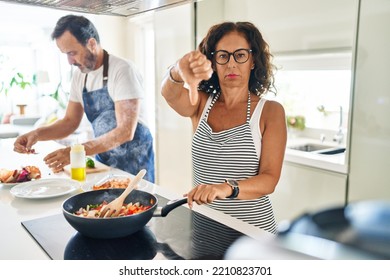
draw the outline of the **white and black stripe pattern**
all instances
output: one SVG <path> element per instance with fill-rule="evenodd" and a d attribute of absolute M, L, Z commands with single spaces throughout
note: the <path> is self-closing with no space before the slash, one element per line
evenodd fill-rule
<path fill-rule="evenodd" d="M 250 92 L 248 98 L 247 122 L 241 125 L 221 132 L 214 133 L 206 121 L 210 110 L 220 95 L 219 92 L 213 99 L 210 106 L 201 120 L 192 140 L 192 157 L 194 176 L 194 186 L 201 184 L 209 184 L 222 183 L 227 178 L 231 179 L 242 180 L 254 176 L 258 174 L 259 162 L 255 147 L 249 122 L 250 120 Z M 271 203 L 267 195 L 257 199 L 249 200 L 230 199 L 216 200 L 208 206 L 242 220 L 248 223 L 273 233 L 276 233 L 276 224 Z"/>
<path fill-rule="evenodd" d="M 193 229 L 191 234 L 192 238 L 191 249 L 191 257 L 194 259 L 218 259 L 223 258 L 226 251 L 231 245 L 235 241 L 240 237 L 243 236 L 243 233 L 237 231 L 227 226 L 208 218 L 200 213 L 193 212 L 192 217 L 192 221 Z"/>

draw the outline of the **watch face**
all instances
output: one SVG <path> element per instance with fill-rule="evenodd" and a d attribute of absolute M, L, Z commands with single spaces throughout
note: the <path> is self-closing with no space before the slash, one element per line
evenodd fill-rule
<path fill-rule="evenodd" d="M 234 187 L 238 187 L 238 182 L 235 180 L 230 179 L 226 181 L 229 182 L 227 183 Z"/>

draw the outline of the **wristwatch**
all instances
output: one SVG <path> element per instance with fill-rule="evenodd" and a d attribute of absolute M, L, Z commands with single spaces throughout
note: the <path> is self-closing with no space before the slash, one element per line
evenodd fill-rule
<path fill-rule="evenodd" d="M 232 194 L 229 196 L 225 198 L 236 198 L 238 196 L 239 192 L 238 181 L 231 179 L 225 179 L 225 181 L 232 189 Z"/>

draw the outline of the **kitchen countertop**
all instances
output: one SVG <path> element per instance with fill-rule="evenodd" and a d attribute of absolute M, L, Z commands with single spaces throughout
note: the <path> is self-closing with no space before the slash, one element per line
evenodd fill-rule
<path fill-rule="evenodd" d="M 342 153 L 333 155 L 325 155 L 319 154 L 315 152 L 308 152 L 292 149 L 290 147 L 298 146 L 303 144 L 310 143 L 335 147 L 344 147 L 332 142 L 322 142 L 319 140 L 313 139 L 311 138 L 300 137 L 296 138 L 292 138 L 288 140 L 287 145 L 284 162 L 288 162 L 307 166 L 325 170 L 344 174 L 348 174 L 348 165 L 346 162 L 346 153 Z"/>
<path fill-rule="evenodd" d="M 14 260 L 51 259 L 48 255 L 32 237 L 21 224 L 23 222 L 60 214 L 62 215 L 62 211 L 61 206 L 64 200 L 74 194 L 73 193 L 58 197 L 39 199 L 30 199 L 14 197 L 10 192 L 11 187 L 0 184 L 0 207 L 2 230 L 0 242 L 0 259 L 7 260 Z M 62 146 L 53 141 L 40 142 L 35 145 L 36 155 L 30 155 L 19 154 L 12 151 L 14 139 L 9 139 L 0 139 L 0 168 L 8 168 L 6 169 L 20 168 L 22 164 L 29 165 L 37 165 L 41 170 L 42 174 L 42 178 L 70 178 L 65 172 L 54 174 L 45 166 L 42 159 L 48 153 Z M 204 206 L 195 205 L 192 210 L 225 225 L 246 235 L 254 239 L 259 239 L 272 236 L 268 233 L 227 215 Z M 154 193 L 169 200 L 181 198 L 183 194 L 177 194 L 172 192 L 167 188 L 143 180 L 140 184 L 143 190 Z M 91 184 L 109 174 L 128 174 L 120 170 L 111 168 L 110 170 L 100 173 L 88 174 L 86 184 Z"/>
<path fill-rule="evenodd" d="M 134 239 L 145 243 L 144 233 L 152 238 L 156 238 L 159 251 L 152 259 L 180 259 L 182 255 L 174 253 L 184 252 L 184 259 L 199 253 L 207 259 L 203 249 L 206 248 L 206 253 L 217 248 L 225 248 L 225 258 L 241 260 L 246 259 L 368 259 L 377 257 L 358 250 L 330 240 L 316 238 L 314 246 L 314 236 L 304 235 L 299 236 L 293 234 L 281 236 L 271 234 L 209 207 L 196 205 L 190 210 L 187 205 L 183 205 L 164 218 L 153 218 L 137 236 L 133 235 L 126 241 L 129 246 L 134 246 Z M 74 193 L 56 197 L 41 199 L 30 199 L 14 197 L 10 192 L 11 187 L 0 184 L 0 207 L 1 219 L 0 260 L 31 260 L 68 259 L 66 253 L 71 253 L 70 258 L 82 257 L 85 252 L 90 259 L 90 246 L 93 242 L 99 249 L 102 243 L 91 239 L 86 241 L 63 220 L 61 204 Z M 50 170 L 44 165 L 42 158 L 49 152 L 62 146 L 53 141 L 41 142 L 34 147 L 39 154 L 33 155 L 24 155 L 13 152 L 12 148 L 14 139 L 0 139 L 0 168 L 18 168 L 23 163 L 40 167 L 44 178 L 70 178 L 66 173 L 51 174 Z M 177 194 L 165 187 L 142 180 L 139 186 L 142 190 L 153 193 L 165 201 L 181 198 L 183 194 Z M 120 170 L 112 168 L 106 172 L 88 174 L 84 187 L 89 186 L 98 180 L 109 174 L 129 174 Z M 237 232 L 240 237 L 236 241 L 224 244 L 222 237 L 227 232 Z M 104 242 L 107 249 L 122 248 L 123 242 Z M 209 248 L 204 239 L 196 240 L 198 235 L 204 237 L 213 236 L 213 247 Z M 198 222 L 198 226 L 184 232 L 182 224 L 195 225 Z M 77 248 L 78 252 L 84 245 L 87 251 L 80 252 L 74 257 L 72 248 Z M 177 250 L 178 246 L 190 248 L 191 253 L 185 249 Z M 49 241 L 51 248 L 43 244 L 45 238 Z M 215 239 L 214 229 L 221 231 L 221 223 L 223 233 L 218 232 Z M 171 254 L 165 257 L 166 251 Z M 185 234 L 185 238 L 180 237 Z"/>

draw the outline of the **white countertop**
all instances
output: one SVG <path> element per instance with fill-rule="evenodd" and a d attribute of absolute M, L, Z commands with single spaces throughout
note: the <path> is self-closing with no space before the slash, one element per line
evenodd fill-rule
<path fill-rule="evenodd" d="M 34 219 L 62 213 L 61 205 L 63 201 L 74 194 L 70 194 L 58 197 L 41 199 L 30 199 L 14 197 L 10 192 L 11 187 L 0 184 L 0 207 L 1 219 L 0 260 L 19 260 L 50 259 L 38 244 L 22 226 L 21 222 Z M 61 146 L 53 141 L 40 142 L 34 147 L 38 154 L 34 155 L 25 155 L 16 153 L 12 151 L 13 143 L 14 139 L 10 139 L 0 139 L 0 168 L 19 168 L 23 165 L 37 165 L 41 170 L 42 174 L 42 178 L 69 178 L 66 173 L 52 174 L 43 162 L 43 156 Z M 213 219 L 256 239 L 272 236 L 270 234 L 241 221 L 207 207 L 195 205 L 193 210 L 201 213 Z M 158 194 L 171 200 L 182 197 L 182 194 L 176 194 L 171 192 L 166 188 L 148 182 L 143 180 L 141 184 L 143 190 Z M 123 174 L 124 172 L 117 169 L 112 169 L 109 171 L 92 174 L 88 174 L 86 184 L 90 184 L 111 173 L 116 174 Z"/>
<path fill-rule="evenodd" d="M 348 164 L 346 161 L 346 153 L 337 154 L 333 155 L 327 155 L 319 154 L 315 152 L 308 152 L 296 150 L 289 148 L 290 147 L 301 145 L 306 143 L 310 143 L 335 147 L 339 147 L 339 145 L 333 142 L 322 142 L 319 140 L 308 138 L 298 137 L 300 138 L 295 138 L 289 139 L 287 143 L 287 147 L 285 155 L 285 162 L 294 163 L 325 170 L 344 174 L 348 174 Z"/>

